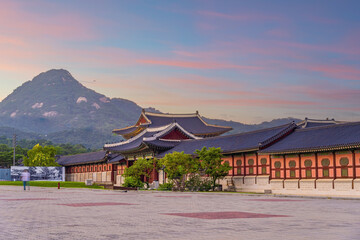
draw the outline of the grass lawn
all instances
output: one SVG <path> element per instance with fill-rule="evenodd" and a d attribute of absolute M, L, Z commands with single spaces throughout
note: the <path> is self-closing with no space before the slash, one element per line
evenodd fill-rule
<path fill-rule="evenodd" d="M 94 184 L 91 186 L 86 186 L 84 182 L 70 182 L 66 181 L 68 182 L 60 182 L 60 187 L 69 188 L 86 188 L 105 189 L 103 188 L 105 187 Z M 56 181 L 30 181 L 30 186 L 45 187 L 56 187 L 58 186 L 58 182 Z M 21 181 L 0 181 L 0 185 L 23 186 L 23 182 Z"/>

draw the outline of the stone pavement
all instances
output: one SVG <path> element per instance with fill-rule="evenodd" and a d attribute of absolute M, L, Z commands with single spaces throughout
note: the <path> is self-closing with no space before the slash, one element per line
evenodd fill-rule
<path fill-rule="evenodd" d="M 83 189 L 61 189 L 32 187 L 30 191 L 23 192 L 22 187 L 8 186 L 0 186 L 0 239 L 129 239 L 278 239 L 282 240 L 291 239 L 360 239 L 360 200 L 317 199 L 301 198 L 284 198 L 261 195 L 247 195 L 235 193 L 183 193 L 142 191 L 132 192 L 123 192 L 107 190 Z"/>

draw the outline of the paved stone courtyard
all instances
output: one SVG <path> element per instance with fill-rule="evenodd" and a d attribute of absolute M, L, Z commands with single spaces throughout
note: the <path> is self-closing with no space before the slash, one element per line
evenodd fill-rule
<path fill-rule="evenodd" d="M 235 193 L 183 193 L 142 191 L 134 192 L 125 192 L 106 190 L 82 189 L 60 189 L 32 187 L 30 191 L 23 192 L 22 187 L 8 186 L 0 186 L 0 239 L 142 239 L 285 239 L 358 239 L 360 235 L 360 200 L 319 199 L 303 198 L 285 198 L 261 195 L 247 195 Z"/>

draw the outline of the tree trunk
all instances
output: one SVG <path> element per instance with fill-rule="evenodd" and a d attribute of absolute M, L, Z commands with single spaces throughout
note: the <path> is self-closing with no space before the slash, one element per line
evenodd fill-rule
<path fill-rule="evenodd" d="M 213 191 L 215 191 L 215 187 L 216 181 L 218 179 L 214 178 L 213 179 Z"/>

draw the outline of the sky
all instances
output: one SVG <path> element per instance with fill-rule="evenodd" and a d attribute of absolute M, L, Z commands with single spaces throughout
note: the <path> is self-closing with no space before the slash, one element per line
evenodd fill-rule
<path fill-rule="evenodd" d="M 360 121 L 360 1 L 309 0 L 301 1 L 258 1 L 227 0 L 223 1 L 192 0 L 172 1 L 168 0 L 118 1 L 65 0 L 61 1 L 32 1 L 0 0 L 0 99 L 5 98 L 17 87 L 41 73 L 51 69 L 66 69 L 85 86 L 109 97 L 130 99 L 143 107 L 154 107 L 162 112 L 181 113 L 192 113 L 198 110 L 203 116 L 249 123 L 257 123 L 283 117 L 310 118 L 320 119 L 333 118 L 337 120 Z"/>

